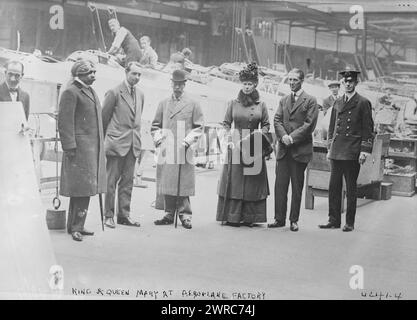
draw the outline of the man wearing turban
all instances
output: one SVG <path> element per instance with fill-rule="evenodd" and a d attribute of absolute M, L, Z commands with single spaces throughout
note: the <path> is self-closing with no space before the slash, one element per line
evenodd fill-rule
<path fill-rule="evenodd" d="M 94 233 L 85 229 L 84 225 L 88 210 L 90 197 L 100 193 L 105 193 L 107 188 L 106 181 L 105 155 L 104 151 L 101 106 L 97 94 L 91 86 L 95 79 L 95 67 L 93 63 L 87 60 L 80 60 L 75 62 L 71 70 L 73 80 L 63 92 L 60 98 L 58 116 L 58 127 L 62 148 L 64 152 L 62 160 L 60 187 L 60 195 L 70 197 L 70 201 L 68 213 L 67 230 L 75 241 L 82 241 L 84 235 L 93 235 Z"/>

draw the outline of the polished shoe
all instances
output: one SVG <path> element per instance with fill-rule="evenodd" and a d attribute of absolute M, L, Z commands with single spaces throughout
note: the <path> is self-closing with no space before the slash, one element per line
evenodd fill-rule
<path fill-rule="evenodd" d="M 82 241 L 83 239 L 83 237 L 81 233 L 79 232 L 73 232 L 71 233 L 73 240 L 78 241 Z"/>
<path fill-rule="evenodd" d="M 108 227 L 111 228 L 115 229 L 114 228 L 116 227 L 114 221 L 115 220 L 111 217 L 106 217 L 105 220 L 104 224 Z"/>
<path fill-rule="evenodd" d="M 191 229 L 192 227 L 191 220 L 189 219 L 185 219 L 181 221 L 183 227 L 187 229 Z"/>
<path fill-rule="evenodd" d="M 291 222 L 290 226 L 290 230 L 295 232 L 299 230 L 297 222 Z"/>
<path fill-rule="evenodd" d="M 354 226 L 346 224 L 343 228 L 342 231 L 345 232 L 349 232 L 354 230 Z"/>
<path fill-rule="evenodd" d="M 117 219 L 117 223 L 123 225 L 129 226 L 140 227 L 140 223 L 132 220 L 130 217 L 118 217 Z"/>
<path fill-rule="evenodd" d="M 241 225 L 244 226 L 251 228 L 256 227 L 257 225 L 257 224 L 250 222 L 242 222 Z"/>
<path fill-rule="evenodd" d="M 154 222 L 155 225 L 168 225 L 173 224 L 174 221 L 170 219 L 165 216 L 162 219 L 156 220 Z"/>
<path fill-rule="evenodd" d="M 333 223 L 327 222 L 329 223 L 322 225 L 317 226 L 322 229 L 336 229 L 340 228 L 340 225 L 338 225 Z"/>
<path fill-rule="evenodd" d="M 84 230 L 80 231 L 81 234 L 87 236 L 93 236 L 94 234 L 95 233 L 86 229 L 82 229 Z"/>
<path fill-rule="evenodd" d="M 275 220 L 275 222 L 270 224 L 268 224 L 268 228 L 275 228 L 284 227 L 285 225 L 285 221 L 281 221 Z"/>
<path fill-rule="evenodd" d="M 225 225 L 233 227 L 239 227 L 242 225 L 240 223 L 228 222 L 226 222 Z"/>

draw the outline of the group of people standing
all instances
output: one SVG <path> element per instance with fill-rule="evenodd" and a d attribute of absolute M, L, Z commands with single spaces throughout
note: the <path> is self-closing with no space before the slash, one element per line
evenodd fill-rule
<path fill-rule="evenodd" d="M 126 78 L 121 84 L 106 93 L 102 108 L 97 96 L 91 86 L 95 79 L 95 68 L 91 62 L 82 60 L 75 63 L 71 70 L 74 80 L 63 92 L 59 104 L 58 127 L 64 152 L 61 179 L 61 195 L 71 197 L 68 219 L 68 231 L 76 241 L 81 241 L 84 235 L 94 234 L 84 228 L 90 197 L 105 192 L 105 226 L 115 228 L 114 216 L 117 215 L 117 224 L 139 227 L 141 223 L 131 220 L 131 200 L 135 163 L 141 152 L 141 118 L 145 96 L 138 85 L 141 73 L 141 65 L 133 60 L 126 65 Z M 216 220 L 234 227 L 245 225 L 251 227 L 258 223 L 267 223 L 267 198 L 270 193 L 265 160 L 270 124 L 267 108 L 256 89 L 258 82 L 258 69 L 255 63 L 250 63 L 238 74 L 242 87 L 236 98 L 228 102 L 223 124 L 224 139 L 227 143 L 227 161 L 223 166 L 217 191 L 218 197 Z M 199 103 L 184 92 L 188 74 L 182 70 L 175 70 L 171 77 L 172 94 L 160 102 L 156 109 L 151 129 L 155 145 L 159 151 L 157 171 L 157 190 L 162 197 L 165 216 L 154 222 L 157 226 L 174 224 L 176 213 L 185 229 L 192 229 L 192 211 L 189 197 L 195 195 L 195 177 L 192 147 L 203 133 L 204 117 Z M 353 231 L 356 209 L 356 182 L 361 165 L 372 151 L 374 133 L 371 106 L 369 101 L 355 92 L 358 71 L 346 70 L 341 73 L 346 93 L 333 102 L 329 132 L 329 149 L 328 158 L 332 164 L 329 191 L 329 221 L 319 228 L 341 228 L 341 213 L 342 181 L 345 176 L 348 198 L 346 221 L 343 231 Z M 302 89 L 304 74 L 301 69 L 292 69 L 288 76 L 291 93 L 280 100 L 274 118 L 274 128 L 278 143 L 276 158 L 275 199 L 275 222 L 268 224 L 269 228 L 285 227 L 287 217 L 287 195 L 290 182 L 292 188 L 291 205 L 289 214 L 290 230 L 297 232 L 305 170 L 313 154 L 313 135 L 318 115 L 318 106 L 315 98 Z M 244 153 L 251 153 L 258 162 L 259 170 L 249 171 L 255 164 L 245 162 Z M 261 142 L 261 148 L 257 149 L 255 144 Z M 256 133 L 260 133 L 262 139 L 257 139 Z"/>
<path fill-rule="evenodd" d="M 125 68 L 126 77 L 117 87 L 110 89 L 106 94 L 102 106 L 92 86 L 95 79 L 96 68 L 92 62 L 85 60 L 76 61 L 71 70 L 73 80 L 63 92 L 60 99 L 58 117 L 58 128 L 64 153 L 62 161 L 60 194 L 70 198 L 67 226 L 67 230 L 75 241 L 82 241 L 84 235 L 94 235 L 83 226 L 88 212 L 90 196 L 105 193 L 105 225 L 109 228 L 117 227 L 114 219 L 117 215 L 117 224 L 139 227 L 140 223 L 130 218 L 135 163 L 141 152 L 141 119 L 144 103 L 144 94 L 138 85 L 142 71 L 142 65 L 135 61 L 130 61 Z M 157 109 L 152 125 L 152 133 L 156 146 L 160 148 L 168 143 L 185 150 L 198 140 L 203 131 L 203 116 L 199 104 L 184 94 L 186 75 L 184 70 L 175 70 L 172 74 L 172 94 L 169 98 L 162 100 Z M 173 215 L 176 209 L 184 228 L 188 229 L 192 228 L 189 196 L 194 195 L 194 166 L 188 162 L 181 166 L 181 187 L 172 182 L 178 180 L 178 161 L 174 158 L 174 162 L 164 163 L 161 182 L 165 203 L 166 216 L 162 219 L 155 221 L 156 225 L 173 223 Z M 184 126 L 184 136 L 177 134 L 177 126 Z M 173 132 L 175 141 L 170 141 L 167 132 Z"/>
<path fill-rule="evenodd" d="M 371 103 L 355 91 L 359 72 L 355 70 L 347 69 L 340 73 L 346 93 L 342 96 L 337 95 L 340 84 L 333 83 L 329 85 L 333 95 L 326 100 L 326 110 L 331 110 L 331 119 L 328 131 L 328 158 L 331 164 L 331 173 L 329 185 L 329 222 L 318 226 L 323 229 L 335 229 L 341 227 L 341 209 L 343 176 L 346 180 L 347 194 L 347 206 L 346 223 L 342 230 L 346 232 L 354 230 L 356 210 L 356 191 L 360 165 L 364 163 L 372 151 L 374 132 Z M 289 72 L 288 79 L 291 93 L 280 100 L 273 122 L 278 145 L 276 157 L 275 202 L 275 222 L 268 224 L 268 228 L 280 228 L 286 225 L 288 188 L 291 181 L 291 205 L 289 213 L 290 231 L 299 231 L 298 225 L 305 170 L 313 155 L 313 135 L 319 112 L 316 98 L 306 93 L 302 88 L 304 72 L 296 68 Z M 244 225 L 252 227 L 255 223 L 267 223 L 266 206 L 266 199 L 269 194 L 267 174 L 263 158 L 261 171 L 255 175 L 244 175 L 244 164 L 229 163 L 224 166 L 219 185 L 219 196 L 216 219 L 234 227 Z M 261 101 L 257 90 L 258 76 L 256 66 L 250 65 L 238 74 L 243 87 L 237 98 L 229 102 L 223 125 L 226 130 L 230 130 L 232 123 L 239 132 L 245 129 L 252 131 L 260 128 L 264 134 L 269 131 L 270 125 L 265 104 Z"/>

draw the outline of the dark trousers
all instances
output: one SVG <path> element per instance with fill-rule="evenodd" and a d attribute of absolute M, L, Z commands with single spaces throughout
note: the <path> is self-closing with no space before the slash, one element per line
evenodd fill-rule
<path fill-rule="evenodd" d="M 360 169 L 360 165 L 357 160 L 331 160 L 331 173 L 329 185 L 329 222 L 337 225 L 341 225 L 341 205 L 342 197 L 343 175 L 346 182 L 347 204 L 346 219 L 346 224 L 354 226 L 357 201 L 357 180 Z"/>
<path fill-rule="evenodd" d="M 284 223 L 286 219 L 287 203 L 287 194 L 290 181 L 291 181 L 292 193 L 290 215 L 290 222 L 297 222 L 299 218 L 300 209 L 302 194 L 304 183 L 304 172 L 307 166 L 307 163 L 298 162 L 292 158 L 291 154 L 289 152 L 281 159 L 277 161 L 276 169 L 275 192 L 275 219 Z"/>
<path fill-rule="evenodd" d="M 70 197 L 70 201 L 69 205 L 67 225 L 67 232 L 70 233 L 75 232 L 79 232 L 83 230 L 88 210 L 89 205 L 90 197 Z"/>
<path fill-rule="evenodd" d="M 105 198 L 105 216 L 113 218 L 115 213 L 115 195 L 117 190 L 118 209 L 116 214 L 121 217 L 129 217 L 130 213 L 131 198 L 133 186 L 134 172 L 136 159 L 131 148 L 128 153 L 124 157 L 112 156 L 107 156 L 107 162 L 106 166 L 107 174 L 107 192 Z"/>
<path fill-rule="evenodd" d="M 192 215 L 192 211 L 190 203 L 190 200 L 188 196 L 179 196 L 179 197 L 168 195 L 164 195 L 165 203 L 165 210 L 167 213 L 168 218 L 170 218 L 174 219 L 174 214 L 177 207 L 178 205 L 178 215 L 181 217 L 186 216 L 190 217 Z"/>

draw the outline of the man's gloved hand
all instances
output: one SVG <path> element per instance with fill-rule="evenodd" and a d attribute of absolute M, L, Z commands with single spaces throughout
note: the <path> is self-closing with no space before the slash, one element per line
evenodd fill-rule
<path fill-rule="evenodd" d="M 364 164 L 368 156 L 369 158 L 370 154 L 371 153 L 365 152 L 361 152 L 359 158 L 359 164 L 362 164 L 360 165 Z"/>
<path fill-rule="evenodd" d="M 281 140 L 282 140 L 283 143 L 287 146 L 291 145 L 293 143 L 292 138 L 288 135 L 284 135 Z"/>

